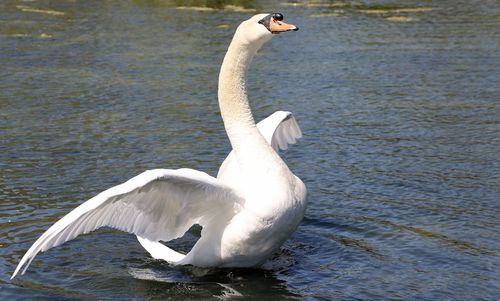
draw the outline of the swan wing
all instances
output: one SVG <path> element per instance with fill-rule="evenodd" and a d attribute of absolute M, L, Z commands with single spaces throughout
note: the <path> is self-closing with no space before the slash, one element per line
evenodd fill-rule
<path fill-rule="evenodd" d="M 242 200 L 232 189 L 205 173 L 190 169 L 171 170 L 167 169 L 157 169 L 144 172 L 124 183 L 108 189 L 77 207 L 53 225 L 34 243 L 21 260 L 12 276 L 13 279 L 24 265 L 23 273 L 37 254 L 59 245 L 74 238 L 80 234 L 88 233 L 101 227 L 106 226 L 133 233 L 142 238 L 152 241 L 162 240 L 167 241 L 181 236 L 194 224 L 205 225 L 216 219 L 218 221 L 231 218 L 240 208 Z"/>
<path fill-rule="evenodd" d="M 277 111 L 258 123 L 257 126 L 259 130 L 266 140 L 275 150 L 275 151 L 288 149 L 288 144 L 295 144 L 298 139 L 302 137 L 302 133 L 298 124 L 295 118 L 291 112 L 283 111 Z"/>

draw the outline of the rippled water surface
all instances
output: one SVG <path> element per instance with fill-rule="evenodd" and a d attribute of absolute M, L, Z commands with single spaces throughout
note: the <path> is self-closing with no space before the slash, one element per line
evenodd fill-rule
<path fill-rule="evenodd" d="M 120 1 L 1 1 L 0 5 L 0 300 L 53 299 L 201 299 L 218 298 L 404 300 L 495 300 L 500 294 L 499 154 L 500 150 L 500 9 L 497 1 L 259 1 Z M 302 28 L 298 32 L 277 36 L 260 51 L 250 71 L 249 87 L 254 115 L 260 120 L 278 109 L 294 111 L 305 137 L 283 155 L 291 168 L 309 187 L 309 205 L 303 222 L 281 249 L 260 269 L 204 270 L 172 267 L 151 259 L 132 235 L 104 228 L 39 255 L 25 275 L 8 280 L 22 255 L 45 229 L 84 200 L 147 169 L 190 167 L 215 175 L 230 147 L 218 113 L 216 94 L 218 69 L 236 25 L 254 13 L 248 9 L 283 12 L 286 19 Z M 184 238 L 174 242 L 174 247 L 185 252 L 199 236 L 199 229 L 192 229 Z"/>

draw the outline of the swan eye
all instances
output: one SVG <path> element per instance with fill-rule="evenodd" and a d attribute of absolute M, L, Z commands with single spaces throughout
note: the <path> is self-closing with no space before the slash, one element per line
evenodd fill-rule
<path fill-rule="evenodd" d="M 283 19 L 283 15 L 280 13 L 273 13 L 273 15 L 272 16 L 275 21 L 282 21 Z"/>

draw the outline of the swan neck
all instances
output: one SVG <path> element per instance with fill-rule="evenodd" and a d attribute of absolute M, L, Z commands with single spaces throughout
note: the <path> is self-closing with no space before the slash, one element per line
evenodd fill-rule
<path fill-rule="evenodd" d="M 255 54 L 256 50 L 240 45 L 233 40 L 227 52 L 222 65 L 219 77 L 219 104 L 221 109 L 221 113 L 226 129 L 236 125 L 249 124 L 255 124 L 249 105 L 246 86 L 246 74 L 249 66 Z"/>
<path fill-rule="evenodd" d="M 264 168 L 269 168 L 270 164 L 277 164 L 282 167 L 282 161 L 262 135 L 256 125 L 249 104 L 245 80 L 248 67 L 259 48 L 271 37 L 268 37 L 249 43 L 245 40 L 245 34 L 240 39 L 237 30 L 224 59 L 219 77 L 219 88 L 218 92 L 220 109 L 224 124 L 225 129 L 230 141 L 232 148 L 235 153 L 241 172 L 247 177 L 251 177 L 262 180 L 261 170 Z"/>
<path fill-rule="evenodd" d="M 226 54 L 220 71 L 218 92 L 219 104 L 225 128 L 234 149 L 238 137 L 246 136 L 247 138 L 253 131 L 256 136 L 258 133 L 248 100 L 246 84 L 246 74 L 249 66 L 254 56 L 263 43 L 256 43 L 252 44 L 246 43 L 238 38 L 238 32 L 233 39 Z"/>

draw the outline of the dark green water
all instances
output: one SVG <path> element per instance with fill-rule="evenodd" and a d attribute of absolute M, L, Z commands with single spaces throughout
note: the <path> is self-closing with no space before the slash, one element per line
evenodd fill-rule
<path fill-rule="evenodd" d="M 208 271 L 174 267 L 152 260 L 132 235 L 106 229 L 77 239 L 38 256 L 26 274 L 10 282 L 9 278 L 23 254 L 45 229 L 84 200 L 147 169 L 190 167 L 215 175 L 230 147 L 218 113 L 216 94 L 218 69 L 236 25 L 254 13 L 221 8 L 226 4 L 241 5 L 244 1 L 207 1 L 215 10 L 175 9 L 183 1 L 1 1 L 0 5 L 0 300 L 51 299 L 200 299 L 221 298 L 379 300 L 496 300 L 500 294 L 500 159 L 500 9 L 497 1 L 342 1 L 306 2 L 254 1 L 247 8 L 281 12 L 302 30 L 277 37 L 263 48 L 250 70 L 249 87 L 254 114 L 260 120 L 278 109 L 295 112 L 305 138 L 283 154 L 292 170 L 304 180 L 309 190 L 309 205 L 303 223 L 282 248 L 262 269 L 250 270 L 229 269 Z M 180 250 L 188 250 L 198 236 L 195 229 L 173 244 Z M 189 5 L 203 5 L 204 1 L 189 1 Z"/>

